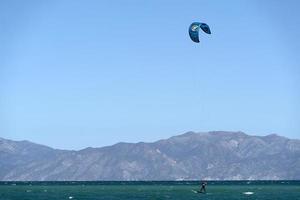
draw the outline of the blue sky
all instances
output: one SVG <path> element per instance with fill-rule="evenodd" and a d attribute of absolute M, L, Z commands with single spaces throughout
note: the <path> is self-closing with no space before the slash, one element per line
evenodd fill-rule
<path fill-rule="evenodd" d="M 134 0 L 126 1 L 23 1 L 0 1 L 0 137 L 18 140 L 27 140 L 65 149 L 78 149 L 90 146 L 99 146 L 110 145 L 120 141 L 131 142 L 145 141 L 149 142 L 190 131 L 207 131 L 214 130 L 243 131 L 250 134 L 261 135 L 275 133 L 292 138 L 300 138 L 300 39 L 300 25 L 299 1 L 222 1 L 161 1 L 157 0 L 147 1 Z M 192 43 L 188 36 L 188 27 L 193 20 L 209 23 L 213 35 L 200 34 L 201 44 Z"/>

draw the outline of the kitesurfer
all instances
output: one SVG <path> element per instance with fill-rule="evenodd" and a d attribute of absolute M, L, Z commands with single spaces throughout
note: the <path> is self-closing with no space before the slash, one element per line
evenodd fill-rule
<path fill-rule="evenodd" d="M 201 185 L 200 191 L 198 192 L 202 193 L 206 193 L 206 188 L 207 182 L 202 182 Z"/>

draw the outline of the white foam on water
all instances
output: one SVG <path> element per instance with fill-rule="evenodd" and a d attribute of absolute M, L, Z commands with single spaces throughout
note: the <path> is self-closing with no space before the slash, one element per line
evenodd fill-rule
<path fill-rule="evenodd" d="M 253 192 L 244 192 L 243 194 L 247 195 L 251 195 L 255 193 Z"/>

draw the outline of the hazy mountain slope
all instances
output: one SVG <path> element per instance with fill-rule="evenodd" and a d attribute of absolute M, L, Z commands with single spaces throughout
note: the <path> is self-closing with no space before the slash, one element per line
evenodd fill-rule
<path fill-rule="evenodd" d="M 271 135 L 263 137 L 247 135 L 241 132 L 222 132 L 218 132 L 198 133 L 190 132 L 164 140 L 162 140 L 152 143 L 119 143 L 112 146 L 100 148 L 88 148 L 78 151 L 66 151 L 58 150 L 24 141 L 18 142 L 2 139 L 0 139 L 0 180 L 165 180 L 188 179 L 212 179 L 219 180 L 228 179 L 232 180 L 247 179 L 300 179 L 300 141 L 289 139 L 275 135 Z"/>

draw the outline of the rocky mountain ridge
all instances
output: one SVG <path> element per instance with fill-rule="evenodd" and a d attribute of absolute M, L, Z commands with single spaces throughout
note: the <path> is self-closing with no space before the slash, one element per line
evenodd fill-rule
<path fill-rule="evenodd" d="M 114 145 L 100 148 L 87 148 L 77 151 L 59 150 L 26 141 L 13 141 L 0 138 L 0 180 L 7 181 L 42 181 L 91 180 L 197 180 L 201 179 L 212 180 L 277 180 L 281 179 L 300 180 L 300 140 L 290 139 L 273 134 L 266 136 L 251 136 L 241 132 L 214 131 L 202 133 L 188 132 L 184 134 L 150 143 L 118 143 Z"/>

